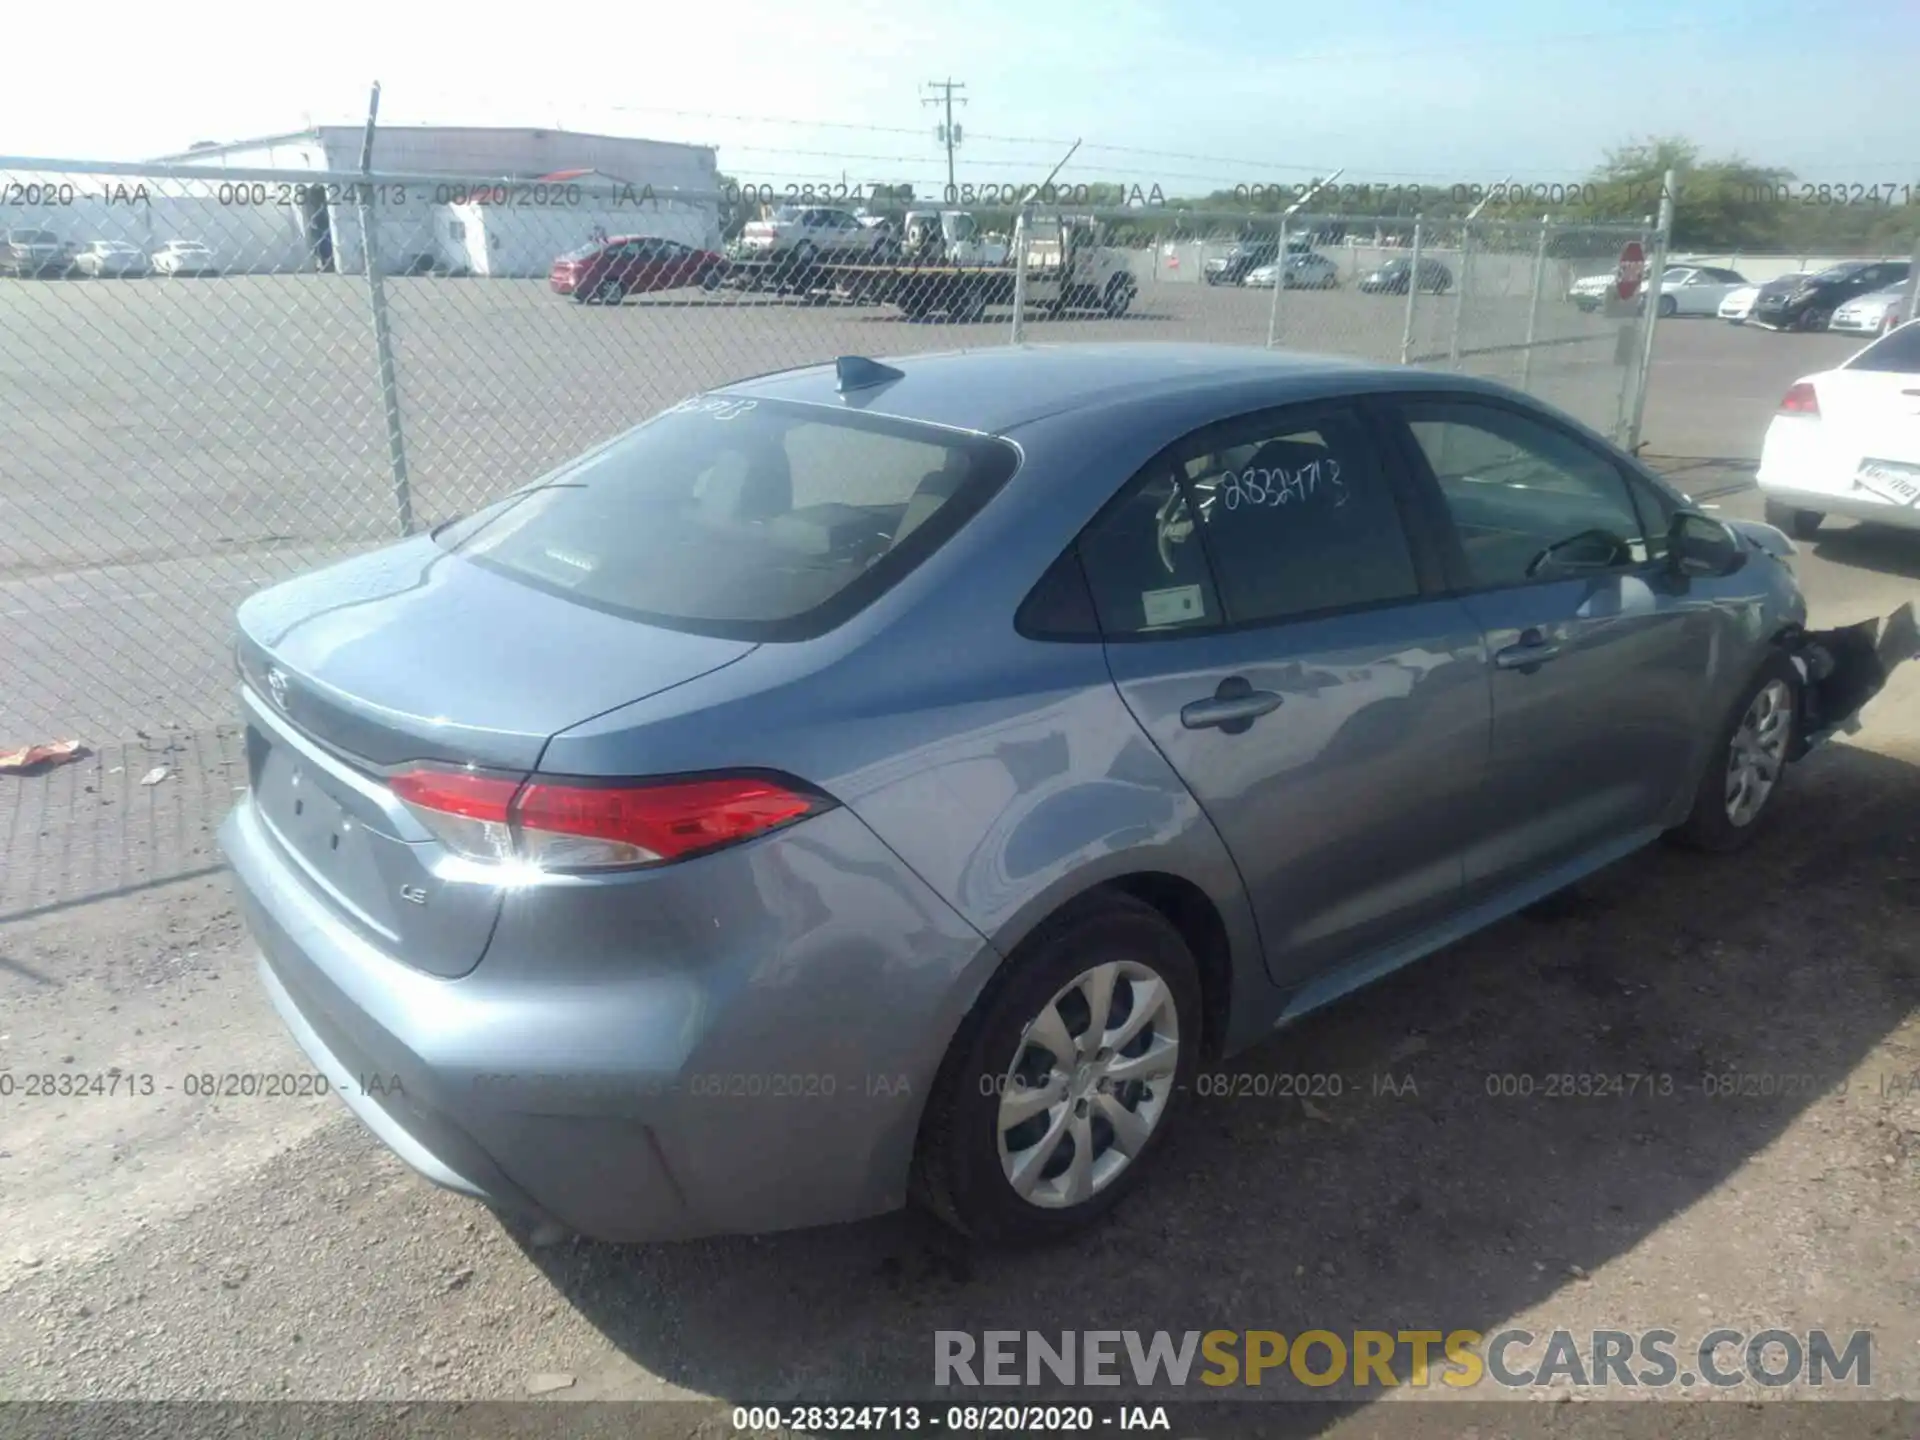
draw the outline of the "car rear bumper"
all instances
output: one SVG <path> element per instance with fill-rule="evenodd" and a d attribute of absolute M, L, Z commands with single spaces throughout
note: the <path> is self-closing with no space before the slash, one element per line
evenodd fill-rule
<path fill-rule="evenodd" d="M 577 278 L 572 276 L 552 275 L 550 279 L 550 288 L 553 292 L 561 294 L 573 294 L 579 284 Z"/>
<path fill-rule="evenodd" d="M 613 1242 L 776 1230 L 859 1218 L 903 1205 L 920 1111 L 951 1033 L 997 958 L 987 944 L 844 808 L 762 840 L 664 870 L 593 879 L 554 876 L 507 895 L 485 958 L 466 978 L 447 980 L 399 962 L 342 919 L 285 860 L 248 797 L 225 820 L 219 834 L 259 956 L 263 986 L 295 1038 L 361 1121 L 426 1179 L 507 1212 Z"/>
<path fill-rule="evenodd" d="M 1882 500 L 1863 492 L 1838 492 L 1799 487 L 1770 480 L 1763 475 L 1757 484 L 1765 499 L 1788 507 L 1903 529 L 1920 530 L 1920 509 Z"/>

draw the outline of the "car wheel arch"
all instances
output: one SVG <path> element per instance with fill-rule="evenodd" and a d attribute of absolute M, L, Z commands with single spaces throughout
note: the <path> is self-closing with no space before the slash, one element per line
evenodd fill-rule
<path fill-rule="evenodd" d="M 1218 1059 L 1230 1046 L 1238 961 L 1264 976 L 1259 954 L 1239 956 L 1227 918 L 1216 899 L 1196 880 L 1167 870 L 1146 869 L 1097 876 L 1069 889 L 1050 891 L 1044 904 L 1018 916 L 990 938 L 1002 960 L 971 990 L 945 1042 L 949 1047 L 993 991 L 997 980 L 1014 969 L 1036 940 L 1083 912 L 1119 896 L 1134 900 L 1154 910 L 1177 931 L 1193 956 L 1200 974 L 1203 1009 L 1203 1056 Z"/>

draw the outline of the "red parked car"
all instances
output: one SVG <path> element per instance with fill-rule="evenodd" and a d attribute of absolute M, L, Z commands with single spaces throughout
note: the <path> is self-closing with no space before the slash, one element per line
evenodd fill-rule
<path fill-rule="evenodd" d="M 667 239 L 641 236 L 617 236 L 587 244 L 560 257 L 553 265 L 549 284 L 556 293 L 571 295 L 581 303 L 618 304 L 629 293 L 669 290 L 698 284 L 709 291 L 718 287 L 727 263 L 723 256 Z"/>

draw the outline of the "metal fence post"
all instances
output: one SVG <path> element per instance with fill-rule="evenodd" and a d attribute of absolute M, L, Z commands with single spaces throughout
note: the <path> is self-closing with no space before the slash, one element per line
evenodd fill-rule
<path fill-rule="evenodd" d="M 1414 327 L 1422 249 L 1423 227 L 1421 217 L 1416 215 L 1413 229 L 1411 267 L 1408 277 L 1408 289 L 1400 361 L 1402 365 L 1409 364 L 1413 350 Z"/>
<path fill-rule="evenodd" d="M 1288 221 L 1282 217 L 1277 234 L 1278 246 L 1275 265 L 1273 294 L 1270 303 L 1269 328 L 1266 348 L 1273 348 L 1277 343 L 1281 296 L 1287 271 Z"/>
<path fill-rule="evenodd" d="M 1920 317 L 1920 233 L 1917 233 L 1911 263 L 1909 279 L 1907 285 L 1903 319 L 1908 322 Z"/>
<path fill-rule="evenodd" d="M 1015 269 L 1012 326 L 1010 343 L 1016 345 L 1023 343 L 1028 281 L 1027 252 L 1031 204 L 1023 204 L 1015 217 L 1013 240 Z M 1064 235 L 1063 231 L 1063 260 L 1064 264 Z"/>
<path fill-rule="evenodd" d="M 1637 453 L 1641 440 L 1641 433 L 1654 350 L 1655 332 L 1659 312 L 1660 286 L 1674 222 L 1676 176 L 1670 168 L 1664 174 L 1650 269 L 1651 288 L 1645 290 L 1646 302 L 1640 361 L 1634 384 L 1634 398 L 1625 446 L 1630 452 Z"/>
<path fill-rule="evenodd" d="M 1528 390 L 1531 369 L 1532 349 L 1536 338 L 1539 303 L 1543 290 L 1546 265 L 1549 225 L 1549 216 L 1543 214 L 1537 244 L 1525 341 L 1522 356 L 1519 388 L 1524 392 Z"/>
<path fill-rule="evenodd" d="M 357 212 L 361 236 L 380 387 L 386 424 L 393 496 L 401 535 L 413 534 L 414 523 L 396 371 L 379 260 L 373 201 L 372 156 L 380 88 L 376 82 L 372 90 L 361 155 L 361 172 L 366 178 L 357 188 Z"/>
<path fill-rule="evenodd" d="M 1470 284 L 1472 253 L 1473 219 L 1470 215 L 1463 225 L 1460 252 L 1460 278 L 1455 293 L 1449 350 L 1449 368 L 1455 371 L 1459 369 L 1461 354 L 1461 334 L 1468 288 Z"/>

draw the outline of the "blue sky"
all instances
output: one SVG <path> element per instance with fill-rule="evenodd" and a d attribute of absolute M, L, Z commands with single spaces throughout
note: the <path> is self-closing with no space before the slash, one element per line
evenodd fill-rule
<path fill-rule="evenodd" d="M 1495 0 L 1380 0 L 1364 6 L 989 0 L 933 5 L 900 0 L 733 0 L 705 7 L 643 4 L 625 11 L 609 37 L 572 39 L 566 13 L 412 7 L 349 0 L 274 12 L 239 0 L 202 0 L 188 26 L 140 26 L 111 45 L 79 44 L 61 7 L 32 7 L 9 17 L 9 83 L 0 89 L 0 152 L 130 159 L 223 140 L 358 119 L 370 79 L 382 80 L 387 122 L 552 125 L 717 144 L 731 174 L 768 181 L 944 182 L 945 166 L 918 83 L 950 75 L 967 83 L 960 180 L 997 184 L 1039 178 L 1075 137 L 1087 142 L 1062 180 L 1111 180 L 1190 193 L 1347 167 L 1349 181 L 1576 181 L 1609 146 L 1649 133 L 1684 133 L 1712 154 L 1737 151 L 1818 181 L 1920 182 L 1920 5 L 1910 0 L 1858 0 L 1841 5 L 1613 0 L 1606 6 Z"/>

